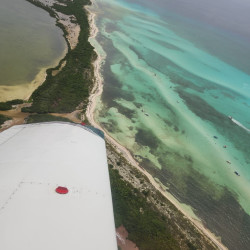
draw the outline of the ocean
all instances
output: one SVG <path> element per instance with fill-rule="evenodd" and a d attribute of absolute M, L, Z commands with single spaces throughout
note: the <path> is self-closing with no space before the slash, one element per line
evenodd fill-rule
<path fill-rule="evenodd" d="M 1 36 L 0 43 L 0 101 L 10 100 L 16 98 L 26 98 L 40 83 L 42 78 L 41 73 L 44 75 L 46 68 L 57 65 L 59 60 L 66 54 L 67 47 L 62 30 L 55 26 L 56 22 L 46 11 L 33 5 L 25 0 L 1 0 L 0 11 L 0 32 Z"/>
<path fill-rule="evenodd" d="M 250 18 L 250 3 L 244 0 L 216 1 L 192 0 L 188 1 L 178 0 L 134 1 L 124 0 L 96 0 L 91 8 L 96 14 L 96 22 L 99 32 L 93 44 L 104 59 L 102 69 L 104 89 L 95 112 L 96 121 L 115 139 L 129 150 L 138 162 L 154 177 L 158 178 L 178 201 L 191 207 L 195 215 L 230 249 L 250 249 L 250 95 Z"/>

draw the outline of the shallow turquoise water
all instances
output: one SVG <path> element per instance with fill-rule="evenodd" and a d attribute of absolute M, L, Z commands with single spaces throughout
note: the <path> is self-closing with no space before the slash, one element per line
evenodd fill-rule
<path fill-rule="evenodd" d="M 66 48 L 66 43 L 63 37 L 63 33 L 59 28 L 55 26 L 55 19 L 51 18 L 47 12 L 35 6 L 24 0 L 2 0 L 0 7 L 0 32 L 1 36 L 0 43 L 0 85 L 9 86 L 13 86 L 25 84 L 31 82 L 40 71 L 43 68 L 49 67 L 56 64 L 57 61 L 64 55 Z"/>
<path fill-rule="evenodd" d="M 215 20 L 211 23 L 197 14 L 195 19 L 191 19 L 189 13 L 181 9 L 181 1 L 177 1 L 180 5 L 169 8 L 168 2 L 161 2 L 161 9 L 150 2 L 108 1 L 98 1 L 93 10 L 98 13 L 97 25 L 100 31 L 97 41 L 107 55 L 103 67 L 104 91 L 96 113 L 97 120 L 115 139 L 128 148 L 145 169 L 163 182 L 177 199 L 193 207 L 194 211 L 213 232 L 222 237 L 222 241 L 232 249 L 247 249 L 250 239 L 248 235 L 250 227 L 250 134 L 248 130 L 250 126 L 250 73 L 247 66 L 248 61 L 241 55 L 249 56 L 250 48 L 247 44 L 249 34 L 242 29 L 240 34 L 236 37 L 237 25 L 219 25 L 219 20 Z M 229 115 L 235 119 L 236 123 L 229 119 Z M 240 172 L 240 177 L 235 175 L 234 171 Z M 214 9 L 213 2 L 209 8 Z M 191 38 L 190 33 L 197 35 Z"/>

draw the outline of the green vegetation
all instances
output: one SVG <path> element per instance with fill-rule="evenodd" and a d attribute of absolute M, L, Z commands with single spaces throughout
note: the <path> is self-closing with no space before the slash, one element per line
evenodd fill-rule
<path fill-rule="evenodd" d="M 27 120 L 28 125 L 30 123 L 50 122 L 48 121 L 59 121 L 72 122 L 69 119 L 61 117 L 51 115 L 47 114 L 33 114 L 35 115 L 30 115 Z"/>
<path fill-rule="evenodd" d="M 5 102 L 0 102 L 0 110 L 3 111 L 9 110 L 12 109 L 12 105 L 8 104 Z"/>
<path fill-rule="evenodd" d="M 150 184 L 150 180 L 142 173 L 130 165 L 127 161 L 121 154 L 116 152 L 112 145 L 107 144 L 107 148 L 109 164 L 108 165 L 109 169 L 112 195 L 116 228 L 123 225 L 129 233 L 128 238 L 134 242 L 138 246 L 140 250 L 148 250 L 155 249 L 160 250 L 171 249 L 194 250 L 202 249 L 213 250 L 217 248 L 210 240 L 200 233 L 194 225 L 169 201 L 158 191 Z"/>
<path fill-rule="evenodd" d="M 4 102 L 0 102 L 0 110 L 4 111 L 12 109 L 12 105 L 22 104 L 24 101 L 19 99 L 15 99 L 10 101 Z"/>
<path fill-rule="evenodd" d="M 47 70 L 47 77 L 45 81 L 38 89 L 34 91 L 31 97 L 33 103 L 31 107 L 22 109 L 23 112 L 47 113 L 51 113 L 55 112 L 60 113 L 71 112 L 82 102 L 88 98 L 90 90 L 92 86 L 93 72 L 92 62 L 96 57 L 92 45 L 88 42 L 89 32 L 89 27 L 87 14 L 83 7 L 85 5 L 90 4 L 90 0 L 81 0 L 67 1 L 59 0 L 59 2 L 66 4 L 66 6 L 55 4 L 52 9 L 43 5 L 35 0 L 27 0 L 47 10 L 53 16 L 53 9 L 67 15 L 73 15 L 76 17 L 76 21 L 80 26 L 81 30 L 79 36 L 79 41 L 75 49 L 71 50 L 68 43 L 68 53 L 56 68 Z M 52 71 L 59 68 L 63 60 L 66 60 L 66 64 L 58 74 L 52 77 Z M 57 22 L 58 26 L 63 29 L 65 35 L 67 34 L 66 30 L 61 24 Z"/>
<path fill-rule="evenodd" d="M 129 233 L 129 239 L 136 243 L 140 250 L 141 249 L 150 250 L 155 249 L 159 250 L 172 249 L 180 249 L 177 242 L 170 231 L 167 226 L 167 218 L 163 216 L 158 212 L 154 208 L 154 207 L 147 202 L 144 195 L 140 193 L 129 184 L 122 180 L 117 170 L 110 168 L 110 176 L 112 192 L 113 204 L 114 208 L 115 222 L 116 228 L 123 224 Z"/>
<path fill-rule="evenodd" d="M 8 117 L 0 114 L 0 125 L 1 125 L 6 121 L 12 119 Z"/>

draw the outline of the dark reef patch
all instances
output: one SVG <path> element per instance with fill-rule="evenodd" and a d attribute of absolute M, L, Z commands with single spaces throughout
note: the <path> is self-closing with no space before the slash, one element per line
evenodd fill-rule
<path fill-rule="evenodd" d="M 222 241 L 228 248 L 233 250 L 244 249 L 249 249 L 250 239 L 249 230 L 250 232 L 250 217 L 240 206 L 235 195 L 233 194 L 224 187 L 218 187 L 203 175 L 192 168 L 193 159 L 185 154 L 183 160 L 187 163 L 186 167 L 189 173 L 176 171 L 179 167 L 172 164 L 176 163 L 168 161 L 169 157 L 171 158 L 171 152 L 166 152 L 157 159 L 162 166 L 162 169 L 156 168 L 152 162 L 148 159 L 141 157 L 141 164 L 153 177 L 157 177 L 163 184 L 169 188 L 170 193 L 179 200 L 192 206 L 197 216 L 201 218 L 206 227 L 213 231 L 218 236 L 222 237 Z"/>
<path fill-rule="evenodd" d="M 244 154 L 246 161 L 249 162 L 250 160 L 250 147 L 249 149 L 250 134 L 242 128 L 232 122 L 228 117 L 221 113 L 216 110 L 200 97 L 196 95 L 188 93 L 178 88 L 178 95 L 183 99 L 190 110 L 202 119 L 211 122 L 220 133 L 227 138 L 232 141 L 235 147 Z"/>
<path fill-rule="evenodd" d="M 155 96 L 153 94 L 144 92 L 142 93 L 141 94 L 143 99 L 147 101 L 149 103 L 154 101 L 155 100 Z"/>
<path fill-rule="evenodd" d="M 235 96 L 232 95 L 232 94 L 225 91 L 222 91 L 221 94 L 228 98 L 231 98 L 229 99 L 235 100 Z"/>
<path fill-rule="evenodd" d="M 136 111 L 132 110 L 117 103 L 115 103 L 114 107 L 117 108 L 118 112 L 124 115 L 128 118 L 131 119 L 135 117 L 136 113 Z"/>
<path fill-rule="evenodd" d="M 196 85 L 192 82 L 188 80 L 181 77 L 179 76 L 181 75 L 177 75 L 174 73 L 169 73 L 170 80 L 175 84 L 180 85 L 177 87 L 188 88 L 194 90 L 200 93 L 203 93 L 205 89 L 203 89 L 205 88 L 197 85 Z"/>
<path fill-rule="evenodd" d="M 143 107 L 144 106 L 140 103 L 135 102 L 133 103 L 136 107 L 137 108 L 139 109 Z"/>
<path fill-rule="evenodd" d="M 230 249 L 249 249 L 250 237 L 249 238 L 250 224 L 250 216 L 242 209 L 238 203 L 237 198 L 230 192 L 225 188 L 223 190 L 223 195 L 218 199 L 214 199 L 204 188 L 198 189 L 199 185 L 197 179 L 192 176 L 187 176 L 187 189 L 185 197 L 179 197 L 187 200 L 183 202 L 189 202 L 190 205 L 196 209 L 196 213 L 203 221 L 208 228 L 212 229 L 215 234 L 222 237 L 222 242 L 226 244 Z"/>
<path fill-rule="evenodd" d="M 117 26 L 115 24 L 108 22 L 110 23 L 106 23 L 105 27 L 105 31 L 108 33 L 113 33 L 111 32 L 117 31 Z"/>
<path fill-rule="evenodd" d="M 185 52 L 185 51 L 178 47 L 172 44 L 165 41 L 159 40 L 160 39 L 155 39 L 151 38 L 151 40 L 155 42 L 156 44 L 160 44 L 161 45 L 165 48 L 167 48 L 171 50 L 177 50 L 175 51 Z"/>
<path fill-rule="evenodd" d="M 112 72 L 110 67 L 111 63 L 111 59 L 108 55 L 107 57 L 106 62 L 103 68 L 103 72 L 105 72 L 104 77 L 104 81 L 105 87 L 102 94 L 102 102 L 106 104 L 109 107 L 113 107 L 115 104 L 115 99 L 123 99 L 130 102 L 134 102 L 135 98 L 132 92 L 133 91 L 126 90 L 123 88 L 123 84 L 116 78 Z M 122 64 L 125 60 L 120 53 L 119 57 Z"/>
<path fill-rule="evenodd" d="M 179 129 L 175 124 L 174 128 L 175 132 L 179 132 Z"/>
<path fill-rule="evenodd" d="M 108 122 L 101 122 L 101 126 L 102 126 L 108 131 L 112 133 L 119 133 L 123 131 L 119 128 L 119 127 L 117 122 L 111 119 L 109 119 Z"/>
<path fill-rule="evenodd" d="M 154 152 L 158 147 L 161 143 L 161 142 L 154 134 L 151 130 L 143 128 L 137 128 L 137 132 L 138 131 L 135 136 L 135 141 L 139 144 L 143 146 L 148 146 L 150 148 L 150 152 Z"/>
<path fill-rule="evenodd" d="M 173 124 L 170 120 L 164 119 L 163 118 L 164 123 L 169 127 L 172 127 L 173 125 Z"/>

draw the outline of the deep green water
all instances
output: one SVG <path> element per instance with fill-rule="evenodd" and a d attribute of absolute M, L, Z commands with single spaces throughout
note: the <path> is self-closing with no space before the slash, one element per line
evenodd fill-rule
<path fill-rule="evenodd" d="M 66 49 L 66 43 L 63 37 L 63 33 L 59 28 L 55 26 L 55 20 L 51 18 L 47 12 L 35 6 L 24 0 L 1 0 L 0 9 L 0 32 L 1 36 L 0 43 L 0 86 L 13 86 L 25 84 L 32 81 L 42 69 L 57 64 L 58 60 L 62 57 Z"/>
<path fill-rule="evenodd" d="M 224 2 L 209 2 L 192 0 L 187 7 L 183 1 L 125 1 L 97 0 L 92 10 L 97 12 L 97 26 L 100 32 L 93 43 L 101 54 L 106 56 L 102 71 L 104 82 L 104 91 L 96 111 L 96 119 L 114 138 L 129 149 L 142 166 L 155 177 L 159 178 L 162 182 L 178 200 L 191 206 L 194 212 L 210 230 L 222 238 L 222 242 L 231 249 L 249 249 L 250 237 L 250 132 L 250 65 L 249 61 L 250 49 L 250 34 L 245 21 L 250 21 L 248 16 L 250 4 L 240 1 L 229 6 Z M 228 11 L 236 17 L 229 20 Z M 238 172 L 240 176 L 235 175 L 234 171 Z M 233 121 L 227 117 L 232 115 Z"/>

